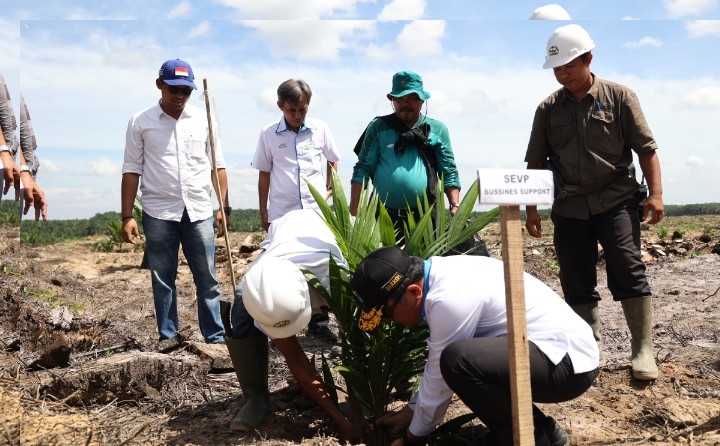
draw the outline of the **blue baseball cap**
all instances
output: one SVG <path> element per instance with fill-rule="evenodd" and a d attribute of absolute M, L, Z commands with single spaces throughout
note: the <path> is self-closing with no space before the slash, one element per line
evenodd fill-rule
<path fill-rule="evenodd" d="M 183 85 L 192 87 L 193 89 L 197 89 L 197 88 L 193 81 L 194 77 L 191 66 L 186 62 L 179 59 L 168 60 L 160 67 L 158 77 L 165 83 L 169 85 Z"/>

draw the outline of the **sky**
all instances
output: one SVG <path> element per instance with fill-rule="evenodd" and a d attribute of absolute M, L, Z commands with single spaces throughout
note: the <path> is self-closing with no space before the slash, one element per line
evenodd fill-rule
<path fill-rule="evenodd" d="M 250 165 L 261 127 L 282 117 L 276 105 L 276 86 L 290 77 L 305 79 L 313 90 L 309 115 L 327 122 L 341 151 L 340 175 L 347 190 L 356 156 L 351 150 L 365 126 L 375 116 L 392 112 L 386 96 L 394 72 L 408 69 L 420 73 L 431 95 L 424 112 L 448 125 L 464 191 L 475 181 L 477 168 L 522 169 L 535 107 L 558 87 L 551 70 L 542 69 L 547 39 L 556 27 L 575 22 L 586 28 L 596 44 L 591 69 L 599 77 L 626 85 L 636 92 L 658 144 L 666 204 L 720 202 L 720 57 L 720 0 L 588 0 L 560 3 L 572 18 L 571 22 L 527 20 L 537 7 L 548 4 L 542 1 L 438 0 L 267 0 L 153 1 L 137 0 L 48 2 L 44 0 L 0 1 L 0 68 L 9 86 L 16 110 L 22 91 L 32 117 L 41 165 L 36 182 L 46 191 L 51 219 L 89 218 L 97 213 L 120 210 L 120 187 L 126 127 L 131 114 L 156 104 L 160 94 L 154 83 L 159 66 L 167 59 L 181 58 L 192 64 L 199 87 L 206 78 L 220 125 L 219 137 L 228 165 L 231 205 L 235 208 L 257 208 L 257 172 Z M 188 103 L 206 107 L 198 91 Z"/>

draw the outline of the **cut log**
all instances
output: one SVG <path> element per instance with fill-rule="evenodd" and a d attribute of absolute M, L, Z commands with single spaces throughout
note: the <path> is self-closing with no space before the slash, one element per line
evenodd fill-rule
<path fill-rule="evenodd" d="M 165 354 L 150 352 L 128 352 L 99 360 L 93 363 L 52 373 L 45 372 L 41 381 L 43 393 L 51 395 L 72 405 L 107 404 L 114 401 L 121 401 L 137 400 L 173 389 L 181 381 L 187 379 L 190 374 L 206 375 L 210 368 L 209 363 L 201 361 L 192 356 L 171 357 Z"/>

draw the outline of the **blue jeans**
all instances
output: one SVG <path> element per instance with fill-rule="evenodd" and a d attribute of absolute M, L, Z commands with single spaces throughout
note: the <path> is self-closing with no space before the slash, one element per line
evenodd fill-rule
<path fill-rule="evenodd" d="M 215 266 L 215 238 L 212 217 L 202 221 L 191 222 L 185 210 L 180 222 L 165 220 L 154 218 L 144 212 L 142 222 L 146 240 L 146 250 L 151 277 L 156 316 L 160 340 L 172 338 L 176 336 L 179 325 L 177 311 L 177 295 L 175 283 L 177 274 L 179 249 L 181 245 L 194 279 L 196 289 L 199 327 L 206 343 L 224 343 L 224 331 L 220 314 L 220 288 L 217 280 Z"/>
<path fill-rule="evenodd" d="M 263 335 L 263 332 L 255 326 L 253 317 L 246 310 L 242 297 L 242 280 L 237 286 L 235 290 L 234 301 L 231 308 L 231 315 L 232 337 L 234 339 Z"/>

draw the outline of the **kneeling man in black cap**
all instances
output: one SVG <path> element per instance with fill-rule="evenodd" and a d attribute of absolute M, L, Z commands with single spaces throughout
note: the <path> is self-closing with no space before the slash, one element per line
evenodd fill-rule
<path fill-rule="evenodd" d="M 426 321 L 430 329 L 429 354 L 421 386 L 409 405 L 401 411 L 381 420 L 391 433 L 404 435 L 391 446 L 425 444 L 423 439 L 441 422 L 455 392 L 489 429 L 489 439 L 493 445 L 513 445 L 506 305 L 503 263 L 494 258 L 470 256 L 433 257 L 427 260 L 407 255 L 398 247 L 383 247 L 372 252 L 359 264 L 352 280 L 353 289 L 363 302 L 364 309 L 359 322 L 362 330 L 373 330 L 383 318 L 410 328 Z M 540 403 L 564 402 L 578 397 L 591 386 L 598 373 L 599 350 L 591 329 L 551 288 L 525 272 L 524 279 L 526 302 L 532 401 Z M 536 445 L 560 446 L 568 443 L 567 433 L 552 419 L 533 406 Z"/>

